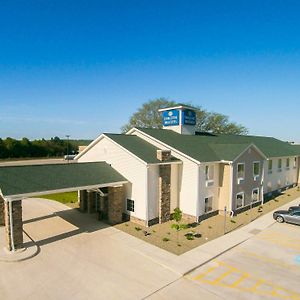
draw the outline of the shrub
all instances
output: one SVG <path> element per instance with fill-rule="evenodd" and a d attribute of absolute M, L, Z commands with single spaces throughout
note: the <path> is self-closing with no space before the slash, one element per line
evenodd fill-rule
<path fill-rule="evenodd" d="M 161 240 L 165 242 L 166 242 L 170 240 L 169 238 L 165 237 Z"/>
<path fill-rule="evenodd" d="M 142 230 L 142 228 L 140 227 L 135 227 L 135 230 L 138 231 Z"/>

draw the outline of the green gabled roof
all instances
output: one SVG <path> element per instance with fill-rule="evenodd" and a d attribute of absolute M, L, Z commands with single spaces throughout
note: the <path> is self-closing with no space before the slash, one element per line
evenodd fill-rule
<path fill-rule="evenodd" d="M 114 141 L 118 144 L 123 147 L 136 156 L 145 162 L 149 164 L 154 164 L 161 163 L 163 162 L 157 159 L 157 150 L 159 150 L 160 149 L 156 147 L 142 139 L 134 135 L 116 134 L 110 134 L 106 133 L 103 135 L 105 135 Z M 167 161 L 164 161 L 163 163 L 167 162 L 180 161 L 172 156 L 171 159 Z"/>
<path fill-rule="evenodd" d="M 126 182 L 127 180 L 107 163 L 103 162 L 92 162 L 90 163 L 80 163 L 58 164 L 35 165 L 13 166 L 6 166 L 0 167 L 0 188 L 4 196 L 8 196 L 39 193 L 44 192 L 76 188 L 109 184 L 113 183 Z"/>
<path fill-rule="evenodd" d="M 299 155 L 300 155 L 300 145 L 298 144 L 294 145 L 296 144 L 292 144 L 292 146 L 295 152 Z"/>
<path fill-rule="evenodd" d="M 140 130 L 160 141 L 201 162 L 205 162 L 225 160 L 233 160 L 245 149 L 251 144 L 254 144 L 267 158 L 275 157 L 299 155 L 299 151 L 294 148 L 290 144 L 271 137 L 251 136 L 235 135 L 200 133 L 193 135 L 185 135 L 179 134 L 171 130 L 160 129 L 137 128 Z"/>

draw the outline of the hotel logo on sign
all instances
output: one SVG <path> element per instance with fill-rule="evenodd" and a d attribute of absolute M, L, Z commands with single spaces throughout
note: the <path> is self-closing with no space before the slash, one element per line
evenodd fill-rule
<path fill-rule="evenodd" d="M 183 124 L 188 125 L 196 125 L 196 115 L 195 111 L 191 110 L 184 110 L 182 113 L 183 120 Z"/>
<path fill-rule="evenodd" d="M 162 116 L 163 118 L 163 126 L 174 126 L 179 125 L 179 111 L 177 110 L 170 110 L 168 111 L 164 111 Z"/>

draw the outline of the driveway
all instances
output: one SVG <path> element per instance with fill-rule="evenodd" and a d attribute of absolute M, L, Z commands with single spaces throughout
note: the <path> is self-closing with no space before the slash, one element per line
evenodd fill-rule
<path fill-rule="evenodd" d="M 119 238 L 113 238 L 119 231 L 98 221 L 92 216 L 72 210 L 57 202 L 43 199 L 25 199 L 23 205 L 24 229 L 40 247 L 40 253 L 35 257 L 25 261 L 14 263 L 0 262 L 0 299 L 73 299 L 140 299 L 175 280 L 179 275 L 157 264 L 134 251 L 134 249 L 123 244 Z"/>

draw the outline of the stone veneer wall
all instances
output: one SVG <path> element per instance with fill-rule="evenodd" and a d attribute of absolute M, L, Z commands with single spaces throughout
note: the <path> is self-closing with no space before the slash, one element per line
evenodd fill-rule
<path fill-rule="evenodd" d="M 79 208 L 81 212 L 84 212 L 86 210 L 87 204 L 87 191 L 85 190 L 80 190 L 80 195 Z"/>
<path fill-rule="evenodd" d="M 160 165 L 159 168 L 159 223 L 168 222 L 170 219 L 171 196 L 170 189 L 171 169 L 171 165 Z"/>
<path fill-rule="evenodd" d="M 170 220 L 171 198 L 171 166 L 170 164 L 166 164 L 164 165 L 159 165 L 159 223 L 161 223 L 166 222 Z M 171 151 L 169 150 L 157 150 L 157 159 L 163 162 L 169 160 L 171 157 Z"/>
<path fill-rule="evenodd" d="M 123 206 L 124 198 L 124 191 L 123 186 L 117 186 L 115 187 L 108 187 L 108 221 L 110 224 L 114 224 L 121 223 L 122 221 Z"/>
<path fill-rule="evenodd" d="M 0 226 L 4 226 L 5 225 L 4 214 L 4 200 L 0 195 Z"/>
<path fill-rule="evenodd" d="M 19 201 L 13 201 L 12 204 L 12 210 L 13 230 L 13 234 L 14 244 L 15 248 L 19 248 L 22 246 L 23 242 L 23 231 L 22 210 L 22 200 L 17 200 Z M 6 208 L 5 209 L 4 213 L 5 217 L 6 235 L 7 247 L 10 251 L 12 250 L 11 243 L 11 229 L 10 225 L 9 208 L 9 202 L 5 202 L 4 207 Z"/>

